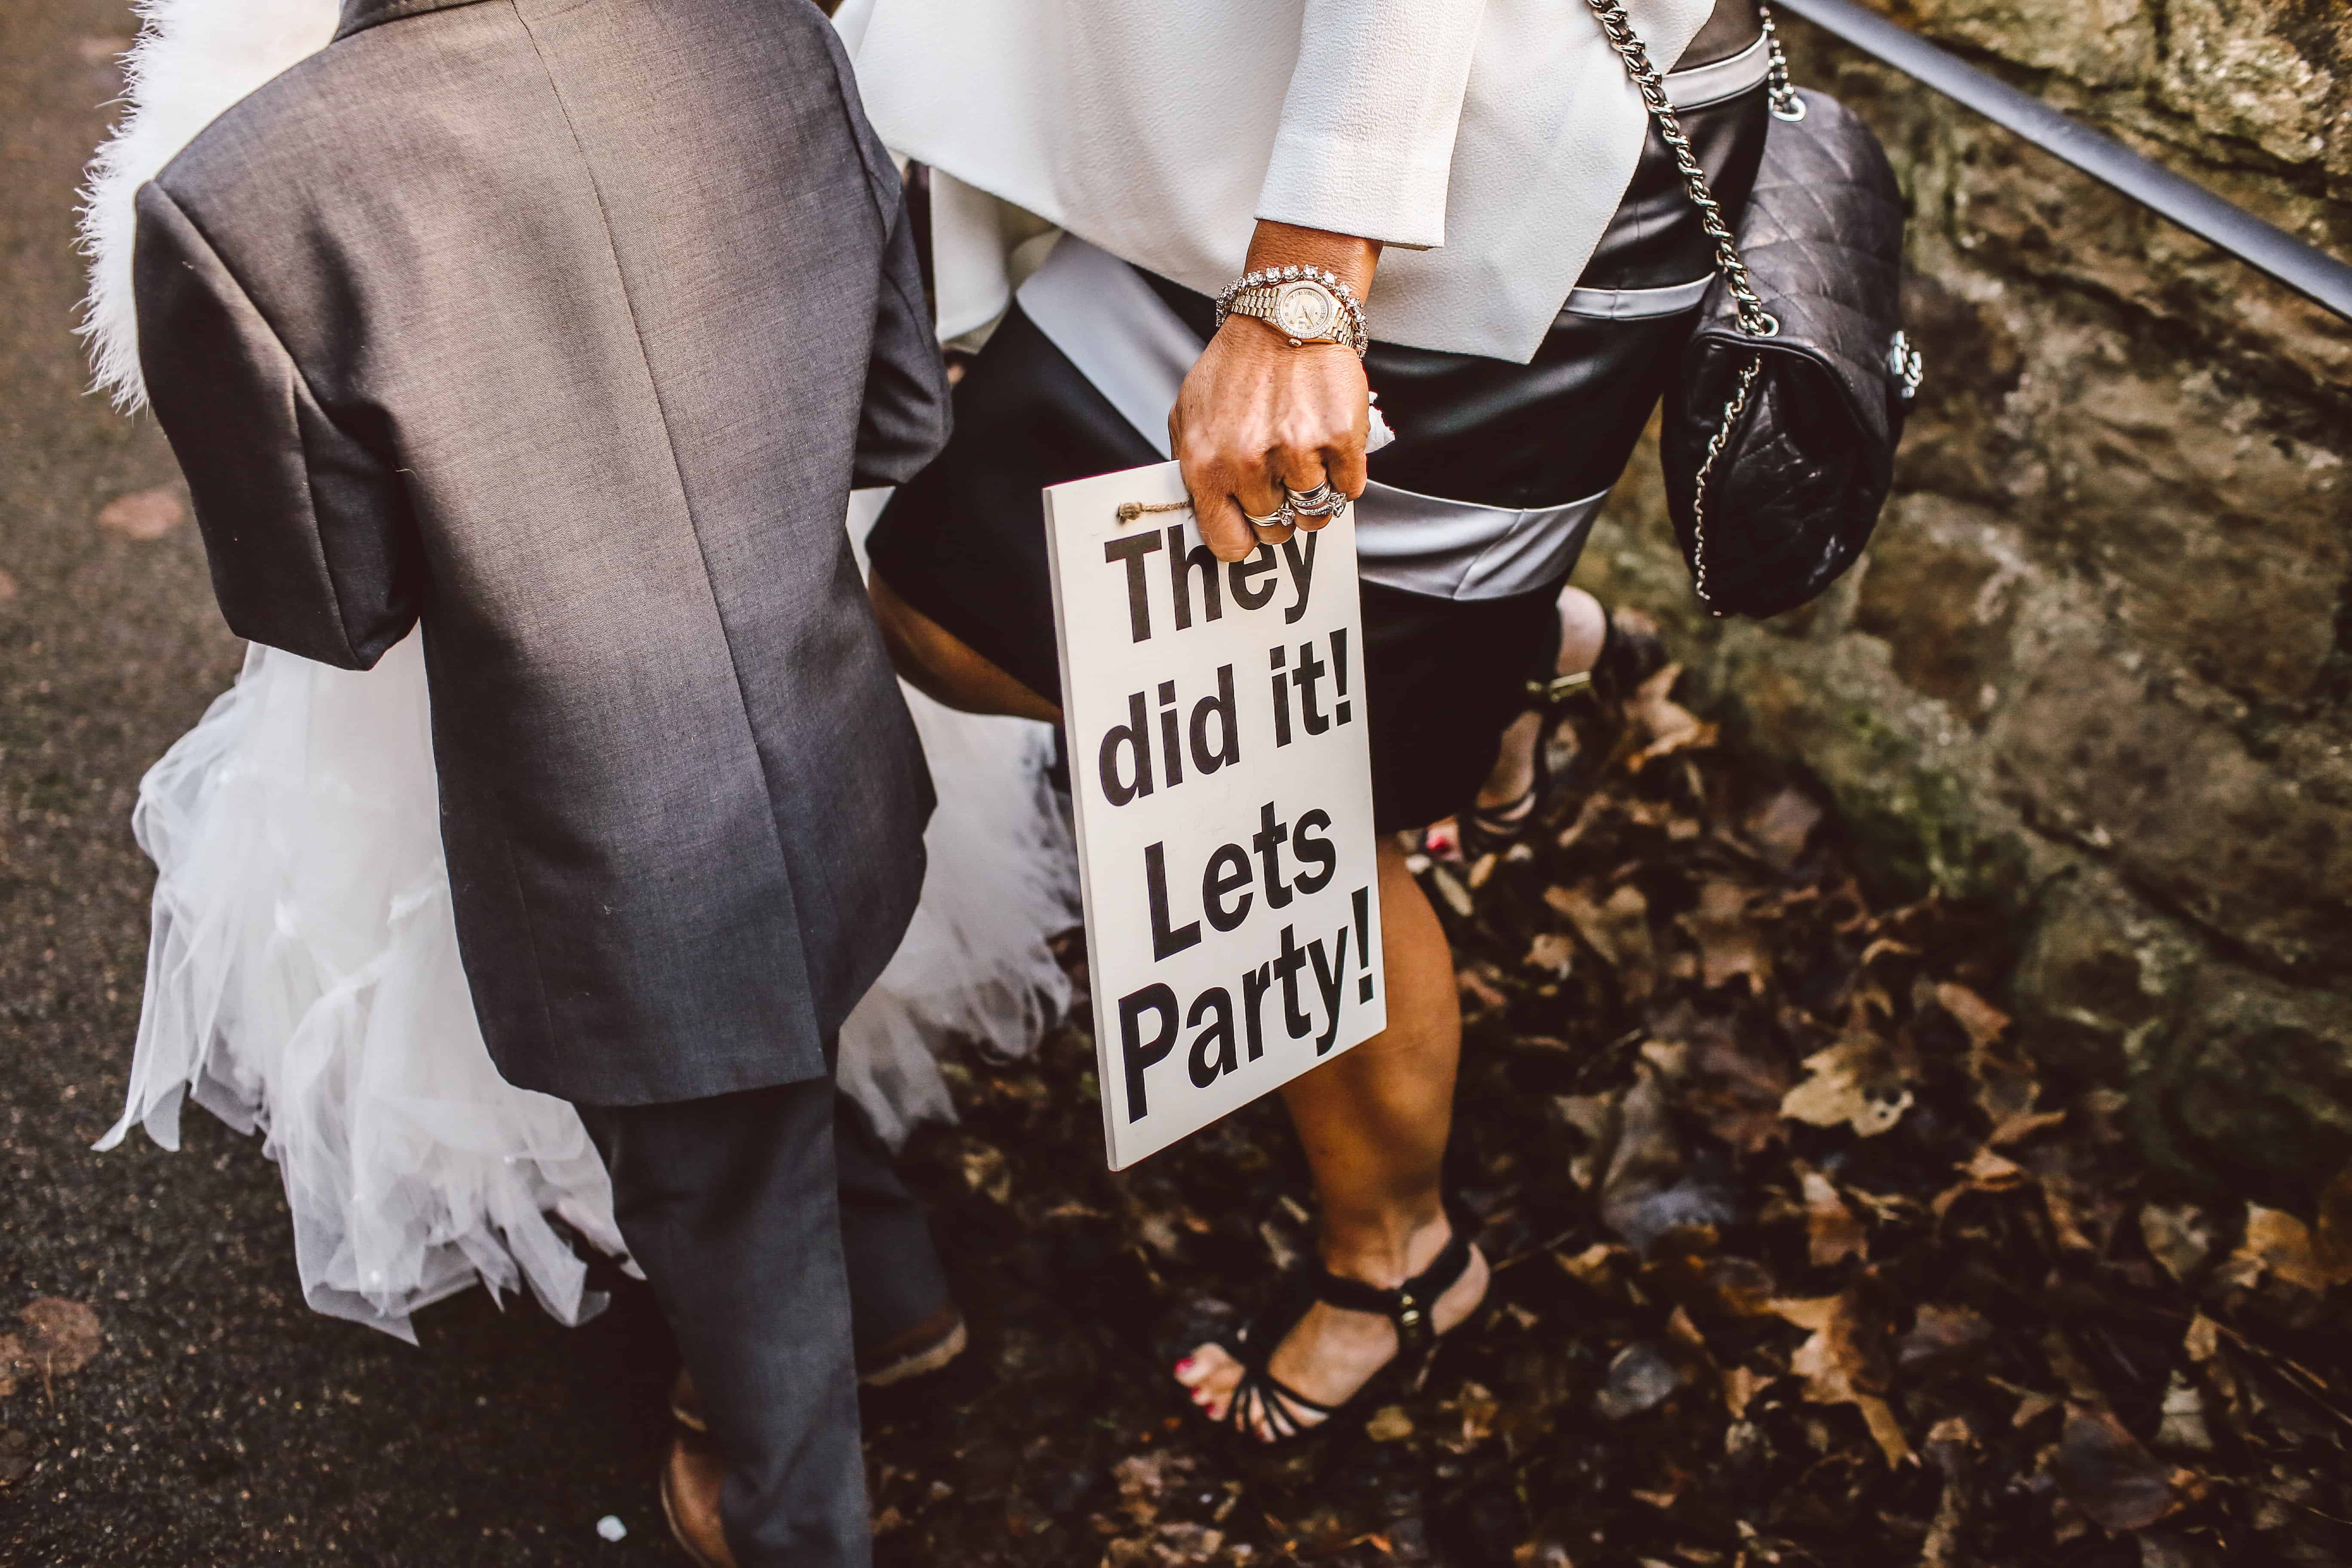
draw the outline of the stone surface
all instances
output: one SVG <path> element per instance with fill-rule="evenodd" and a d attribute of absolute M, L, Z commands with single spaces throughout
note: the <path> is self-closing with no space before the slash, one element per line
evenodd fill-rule
<path fill-rule="evenodd" d="M 1964 110 L 1790 19 L 1796 76 L 1853 104 L 1885 138 L 1914 206 L 1905 320 L 1929 365 L 1879 537 L 1860 568 L 1816 605 L 1768 625 L 1713 623 L 1695 611 L 1646 452 L 1613 499 L 1581 580 L 1659 615 L 1720 716 L 1820 775 L 1875 859 L 1912 884 L 1990 901 L 2016 916 L 2021 952 L 2012 1001 L 2046 1060 L 2080 1079 L 2127 1086 L 2148 1148 L 2183 1171 L 2246 1184 L 2297 1205 L 2352 1153 L 2352 327 Z M 1872 0 L 1890 15 L 2322 247 L 2352 258 L 2352 10 L 2333 0 Z"/>

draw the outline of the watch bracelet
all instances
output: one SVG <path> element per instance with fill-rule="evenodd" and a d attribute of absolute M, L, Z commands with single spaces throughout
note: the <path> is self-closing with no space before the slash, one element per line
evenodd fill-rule
<path fill-rule="evenodd" d="M 1241 289 L 1234 297 L 1227 313 L 1240 313 L 1265 321 L 1278 331 L 1284 330 L 1271 314 L 1280 295 L 1281 284 L 1254 286 Z M 1302 340 L 1298 342 L 1333 342 L 1363 354 L 1368 337 L 1360 308 L 1350 310 L 1344 301 L 1341 308 L 1342 332 L 1328 339 Z"/>
<path fill-rule="evenodd" d="M 1349 285 L 1328 269 L 1307 266 L 1288 265 L 1254 269 L 1226 286 L 1216 300 L 1216 323 L 1220 328 L 1246 295 L 1264 292 L 1267 310 L 1282 285 L 1297 281 L 1318 282 L 1338 301 L 1354 332 L 1354 342 L 1343 338 L 1332 339 L 1363 357 L 1368 352 L 1370 337 L 1367 317 L 1361 303 Z M 1269 318 L 1251 310 L 1243 311 L 1281 331 Z"/>

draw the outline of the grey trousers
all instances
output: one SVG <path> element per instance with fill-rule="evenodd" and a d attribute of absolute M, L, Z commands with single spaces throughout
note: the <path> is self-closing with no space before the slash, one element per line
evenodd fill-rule
<path fill-rule="evenodd" d="M 828 1079 L 673 1104 L 578 1109 L 612 1175 L 618 1225 L 674 1332 L 727 1469 L 721 1510 L 729 1542 L 742 1568 L 864 1568 L 872 1559 L 853 1343 L 882 1343 L 940 1308 L 949 1297 L 921 1206 L 901 1184 L 865 1117 Z"/>

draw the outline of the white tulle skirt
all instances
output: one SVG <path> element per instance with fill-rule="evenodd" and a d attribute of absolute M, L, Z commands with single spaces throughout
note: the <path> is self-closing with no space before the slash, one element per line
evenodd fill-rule
<path fill-rule="evenodd" d="M 566 1102 L 508 1086 L 491 1067 L 459 965 L 438 821 L 421 647 L 414 634 L 362 675 L 255 646 L 236 683 L 143 779 L 132 827 L 158 870 L 145 995 L 124 1114 L 98 1147 L 113 1148 L 135 1123 L 164 1148 L 177 1148 L 180 1108 L 189 1097 L 240 1131 L 259 1131 L 285 1181 L 301 1287 L 313 1308 L 415 1340 L 409 1314 L 478 1280 L 499 1294 L 524 1285 L 562 1321 L 578 1323 L 604 1305 L 554 1215 L 604 1252 L 622 1257 L 608 1180 L 576 1114 Z M 915 1120 L 954 1116 L 936 1053 L 961 1037 L 1008 1056 L 1026 1052 L 1069 996 L 1045 940 L 1078 919 L 1074 853 L 1045 778 L 1052 738 L 1045 725 L 958 714 L 908 691 L 941 802 L 927 835 L 930 870 L 904 944 L 843 1029 L 837 1078 L 895 1144 Z"/>

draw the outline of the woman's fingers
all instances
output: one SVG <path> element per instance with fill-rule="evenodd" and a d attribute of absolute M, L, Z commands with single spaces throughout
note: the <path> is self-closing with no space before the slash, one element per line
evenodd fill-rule
<path fill-rule="evenodd" d="M 1352 500 L 1360 498 L 1368 482 L 1366 445 L 1369 434 L 1369 406 L 1368 403 L 1360 421 L 1347 437 L 1326 448 L 1322 454 L 1329 482 Z"/>
<path fill-rule="evenodd" d="M 1262 455 L 1255 464 L 1250 463 L 1246 455 L 1237 454 L 1227 459 L 1228 470 L 1234 474 L 1233 496 L 1252 519 L 1268 519 L 1282 512 L 1286 500 L 1283 489 Z"/>
<path fill-rule="evenodd" d="M 1180 447 L 1179 456 L 1184 485 L 1193 502 L 1195 517 L 1202 540 L 1220 561 L 1240 561 L 1256 549 L 1258 539 L 1231 490 L 1234 479 L 1228 466 L 1217 458 L 1193 455 Z"/>
<path fill-rule="evenodd" d="M 1233 498 L 1195 491 L 1193 495 L 1195 511 L 1203 542 L 1219 561 L 1230 563 L 1244 559 L 1256 548 L 1258 540 Z"/>
<path fill-rule="evenodd" d="M 1270 465 L 1281 487 L 1287 492 L 1287 499 L 1313 496 L 1327 480 L 1326 466 L 1320 449 L 1299 443 L 1286 443 L 1277 447 L 1270 456 Z M 1328 520 L 1328 514 L 1297 513 L 1297 527 L 1310 531 L 1321 528 Z"/>
<path fill-rule="evenodd" d="M 1350 498 L 1362 490 L 1362 448 L 1369 424 L 1361 363 L 1343 349 L 1293 349 L 1254 320 L 1236 318 L 1216 333 L 1186 379 L 1170 422 L 1172 449 L 1179 459 L 1204 542 L 1223 561 L 1241 560 L 1263 543 L 1281 543 L 1297 528 L 1319 529 L 1331 514 L 1293 514 L 1286 524 L 1255 525 L 1249 520 L 1282 514 L 1291 494 L 1309 495 L 1328 482 Z"/>

